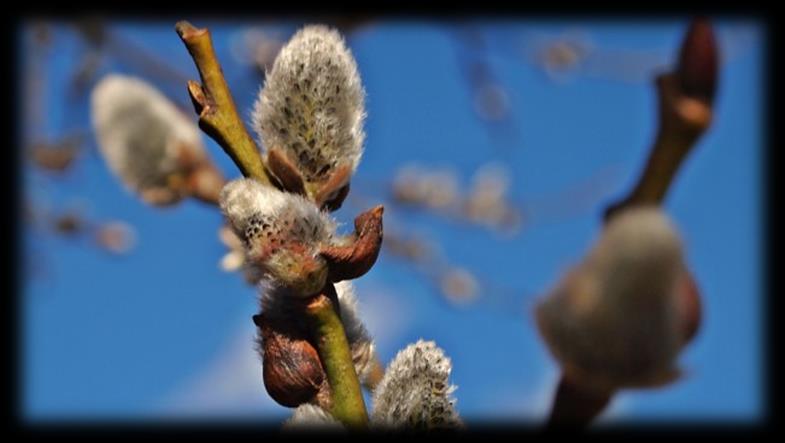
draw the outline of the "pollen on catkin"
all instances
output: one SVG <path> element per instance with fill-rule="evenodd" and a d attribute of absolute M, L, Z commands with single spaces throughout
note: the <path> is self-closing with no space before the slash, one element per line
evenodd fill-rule
<path fill-rule="evenodd" d="M 452 397 L 455 386 L 450 385 L 449 378 L 451 367 L 450 360 L 434 342 L 420 340 L 400 351 L 389 365 L 384 376 L 374 392 L 373 399 L 373 409 L 370 420 L 373 426 L 380 428 L 438 428 L 461 427 L 462 423 L 455 408 L 455 401 Z"/>
<path fill-rule="evenodd" d="M 630 208 L 612 218 L 605 227 L 598 241 L 584 259 L 566 274 L 548 296 L 541 300 L 536 311 L 538 326 L 550 349 L 563 366 L 589 377 L 597 384 L 602 384 L 609 388 L 658 385 L 676 377 L 675 359 L 684 343 L 681 330 L 683 321 L 679 316 L 679 301 L 680 281 L 686 274 L 680 239 L 673 225 L 661 209 L 653 207 Z"/>
<path fill-rule="evenodd" d="M 140 79 L 124 75 L 112 74 L 104 77 L 93 89 L 91 97 L 92 122 L 96 133 L 99 150 L 113 173 L 118 176 L 128 189 L 139 194 L 148 203 L 158 205 L 174 204 L 185 197 L 183 182 L 189 166 L 207 159 L 199 130 L 194 122 L 181 113 L 167 98 L 152 86 Z"/>
<path fill-rule="evenodd" d="M 302 196 L 282 192 L 248 178 L 235 180 L 227 184 L 221 192 L 220 207 L 234 231 L 245 243 L 247 258 L 247 266 L 255 267 L 261 274 L 305 296 L 310 295 L 321 289 L 326 282 L 327 272 L 326 263 L 317 254 L 320 247 L 335 241 L 336 222 Z"/>
<path fill-rule="evenodd" d="M 301 173 L 305 181 L 313 183 L 324 181 L 339 166 L 347 165 L 354 172 L 362 155 L 364 139 L 363 122 L 365 117 L 364 92 L 355 60 L 338 31 L 319 25 L 311 25 L 299 30 L 280 51 L 260 93 L 253 112 L 253 123 L 265 150 L 276 148 L 282 150 Z"/>

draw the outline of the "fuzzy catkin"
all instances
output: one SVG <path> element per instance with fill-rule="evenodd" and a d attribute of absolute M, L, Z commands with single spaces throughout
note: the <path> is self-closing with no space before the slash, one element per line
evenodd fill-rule
<path fill-rule="evenodd" d="M 399 352 L 388 367 L 384 376 L 374 392 L 373 399 L 373 409 L 370 419 L 372 425 L 378 428 L 443 428 L 462 427 L 462 423 L 455 408 L 455 400 L 451 397 L 455 387 L 448 382 L 451 369 L 451 361 L 434 342 L 420 340 Z"/>
<path fill-rule="evenodd" d="M 315 291 L 323 286 L 326 275 L 326 263 L 315 255 L 321 245 L 337 242 L 335 234 L 336 226 L 335 221 L 302 196 L 282 192 L 251 179 L 246 178 L 232 181 L 223 188 L 220 199 L 220 206 L 236 235 L 244 240 L 249 266 L 258 267 L 260 277 L 267 276 L 273 278 L 279 277 L 285 273 L 297 273 L 306 262 L 315 267 L 314 272 L 319 274 L 318 279 L 308 283 L 308 288 Z"/>
<path fill-rule="evenodd" d="M 363 90 L 356 63 L 340 34 L 335 30 L 319 25 L 311 25 L 299 30 L 280 51 L 270 72 L 266 74 L 265 84 L 254 107 L 253 124 L 265 149 L 280 148 L 298 168 L 306 182 L 321 182 L 339 165 L 348 165 L 354 172 L 362 156 L 364 139 L 363 122 L 365 115 Z"/>
<path fill-rule="evenodd" d="M 104 77 L 94 88 L 91 95 L 91 106 L 92 122 L 96 132 L 99 150 L 113 173 L 118 176 L 129 190 L 142 194 L 143 198 L 153 204 L 172 204 L 186 196 L 173 185 L 173 179 L 180 178 L 186 173 L 183 169 L 189 163 L 181 161 L 186 156 L 191 162 L 207 159 L 200 133 L 195 123 L 187 118 L 162 94 L 152 86 L 140 79 L 122 75 L 112 74 Z"/>
<path fill-rule="evenodd" d="M 613 387 L 653 385 L 676 376 L 675 359 L 683 344 L 682 323 L 678 309 L 679 283 L 685 274 L 681 241 L 672 223 L 660 209 L 652 207 L 628 209 L 611 219 L 603 231 L 599 240 L 581 263 L 567 273 L 552 292 L 540 302 L 537 308 L 538 325 L 552 352 L 562 364 L 578 370 L 598 383 Z"/>

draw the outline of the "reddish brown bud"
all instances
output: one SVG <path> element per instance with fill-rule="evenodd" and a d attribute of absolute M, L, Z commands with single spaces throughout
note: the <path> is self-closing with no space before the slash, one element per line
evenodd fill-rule
<path fill-rule="evenodd" d="M 718 49 L 712 27 L 708 19 L 704 18 L 696 18 L 691 23 L 688 29 L 680 51 L 677 70 L 677 75 L 682 93 L 691 97 L 704 100 L 711 103 L 715 95 L 718 75 Z"/>
<path fill-rule="evenodd" d="M 276 148 L 270 148 L 266 160 L 266 166 L 280 186 L 281 190 L 302 195 L 306 195 L 305 185 L 301 174 L 297 168 L 286 156 L 282 151 Z"/>
<path fill-rule="evenodd" d="M 357 216 L 355 220 L 355 238 L 349 246 L 332 246 L 324 248 L 320 251 L 320 255 L 327 261 L 329 270 L 329 279 L 333 282 L 358 278 L 368 272 L 375 262 L 380 251 L 383 237 L 383 227 L 382 222 L 383 206 L 379 205 Z"/>
<path fill-rule="evenodd" d="M 336 168 L 334 172 L 319 186 L 314 195 L 314 201 L 319 207 L 330 211 L 334 211 L 340 208 L 341 204 L 348 194 L 349 190 L 349 182 L 352 172 L 350 165 L 343 165 Z"/>
<path fill-rule="evenodd" d="M 265 387 L 270 396 L 281 405 L 288 407 L 295 407 L 315 399 L 320 390 L 325 379 L 325 374 L 320 361 L 317 350 L 307 340 L 304 332 L 297 329 L 292 323 L 270 319 L 263 313 L 253 317 L 254 322 L 261 331 L 263 355 L 263 378 Z"/>

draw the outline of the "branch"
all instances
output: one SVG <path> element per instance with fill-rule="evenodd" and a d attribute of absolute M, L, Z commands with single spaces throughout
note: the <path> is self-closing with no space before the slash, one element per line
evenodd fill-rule
<path fill-rule="evenodd" d="M 355 370 L 349 345 L 338 310 L 337 294 L 332 283 L 328 283 L 324 290 L 310 301 L 306 307 L 305 312 L 312 325 L 318 352 L 327 377 L 331 392 L 331 400 L 330 411 L 334 418 L 351 427 L 362 428 L 367 426 L 368 418 L 357 375 Z"/>
<path fill-rule="evenodd" d="M 635 187 L 626 197 L 608 207 L 605 212 L 606 220 L 621 209 L 634 205 L 647 204 L 661 204 L 681 164 L 698 140 L 710 126 L 712 119 L 712 104 L 717 82 L 717 49 L 710 23 L 705 19 L 696 19 L 691 24 L 682 46 L 677 69 L 671 73 L 658 76 L 655 81 L 658 93 L 659 115 L 659 127 L 645 167 Z"/>
<path fill-rule="evenodd" d="M 247 131 L 237 112 L 236 107 L 223 75 L 221 67 L 216 57 L 209 32 L 206 28 L 198 29 L 186 21 L 181 21 L 176 24 L 175 29 L 191 55 L 199 72 L 202 84 L 192 81 L 188 81 L 188 89 L 195 110 L 199 115 L 199 127 L 217 142 L 232 159 L 244 176 L 254 178 L 262 183 L 269 184 L 269 180 L 265 172 L 263 160 L 255 143 Z"/>

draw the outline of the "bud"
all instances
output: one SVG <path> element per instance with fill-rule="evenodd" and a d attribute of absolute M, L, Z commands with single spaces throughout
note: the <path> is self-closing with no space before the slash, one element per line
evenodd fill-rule
<path fill-rule="evenodd" d="M 716 40 L 709 20 L 705 18 L 697 18 L 691 22 L 681 47 L 676 74 L 678 78 L 681 91 L 688 96 L 712 102 L 716 92 L 718 72 L 718 61 L 719 57 Z"/>
<path fill-rule="evenodd" d="M 451 370 L 451 361 L 434 342 L 419 340 L 398 353 L 388 367 L 384 376 L 374 392 L 373 399 L 373 411 L 370 419 L 372 424 L 381 428 L 435 428 L 462 427 L 462 423 L 455 409 L 455 400 L 450 397 L 456 386 L 449 385 L 449 377 Z"/>
<path fill-rule="evenodd" d="M 674 365 L 678 354 L 696 328 L 696 303 L 684 303 L 695 287 L 686 283 L 690 277 L 683 260 L 681 240 L 667 216 L 657 207 L 633 207 L 618 214 L 609 221 L 596 244 L 581 263 L 569 271 L 552 292 L 539 303 L 536 313 L 538 327 L 552 353 L 561 364 L 567 377 L 585 385 L 607 390 L 625 387 L 649 387 L 665 384 L 678 378 L 679 371 Z"/>
<path fill-rule="evenodd" d="M 244 240 L 248 265 L 257 269 L 261 274 L 292 290 L 300 296 L 310 296 L 322 289 L 327 281 L 328 268 L 325 260 L 317 254 L 323 245 L 335 242 L 336 223 L 312 203 L 301 196 L 282 192 L 251 179 L 240 179 L 228 183 L 221 192 L 220 205 L 224 214 L 228 219 L 236 235 Z"/>
<path fill-rule="evenodd" d="M 257 326 L 257 338 L 258 350 L 263 359 L 263 379 L 265 387 L 271 398 L 285 407 L 296 407 L 305 403 L 315 401 L 318 394 L 326 389 L 323 385 L 326 379 L 317 351 L 307 338 L 307 331 L 297 326 L 295 318 L 288 318 L 275 311 L 272 316 L 265 312 L 252 318 Z"/>
<path fill-rule="evenodd" d="M 145 202 L 155 205 L 171 205 L 194 193 L 191 182 L 194 171 L 199 171 L 199 186 L 206 182 L 222 184 L 222 178 L 210 161 L 204 149 L 199 131 L 194 122 L 187 118 L 164 96 L 152 86 L 137 78 L 113 74 L 105 77 L 97 84 L 92 93 L 92 118 L 100 151 L 112 172 L 117 175 L 128 189 L 139 194 Z"/>
<path fill-rule="evenodd" d="M 301 193 L 307 191 L 319 206 L 344 197 L 351 177 L 362 156 L 364 139 L 363 122 L 365 117 L 364 92 L 355 61 L 339 33 L 324 26 L 307 26 L 296 33 L 280 51 L 271 70 L 266 76 L 265 84 L 256 103 L 253 115 L 254 124 L 267 155 L 267 167 L 288 191 Z"/>

